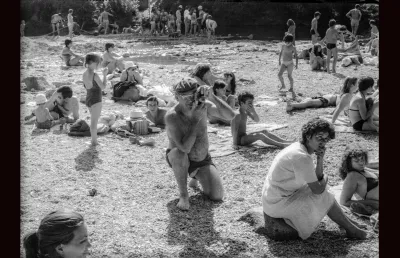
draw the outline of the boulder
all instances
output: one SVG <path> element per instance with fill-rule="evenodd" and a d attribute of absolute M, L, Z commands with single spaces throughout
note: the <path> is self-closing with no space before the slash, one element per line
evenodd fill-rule
<path fill-rule="evenodd" d="M 239 221 L 244 221 L 250 224 L 253 228 L 256 233 L 265 235 L 274 240 L 280 241 L 285 240 L 294 240 L 298 238 L 298 234 L 296 230 L 291 227 L 281 218 L 273 218 L 265 214 L 263 210 L 262 206 L 256 207 L 249 210 L 243 215 L 239 219 Z"/>
<path fill-rule="evenodd" d="M 52 84 L 56 86 L 56 88 L 58 88 L 65 85 L 70 85 L 73 83 L 69 82 L 53 82 Z"/>
<path fill-rule="evenodd" d="M 56 90 L 57 89 L 49 89 L 51 90 L 47 90 L 45 94 L 47 99 L 49 99 L 53 94 Z"/>
<path fill-rule="evenodd" d="M 32 89 L 40 91 L 46 90 L 46 88 L 50 88 L 51 87 L 49 83 L 46 81 L 44 77 L 39 77 L 31 76 L 33 77 L 28 77 L 23 80 L 27 87 L 27 90 L 32 90 Z"/>

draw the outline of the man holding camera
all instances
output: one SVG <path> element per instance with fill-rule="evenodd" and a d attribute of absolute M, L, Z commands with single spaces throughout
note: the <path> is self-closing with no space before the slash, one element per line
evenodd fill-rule
<path fill-rule="evenodd" d="M 189 184 L 192 187 L 198 187 L 198 180 L 202 187 L 204 194 L 208 195 L 211 200 L 218 201 L 223 199 L 224 192 L 219 172 L 213 163 L 209 151 L 209 145 L 207 131 L 207 117 L 208 115 L 226 120 L 232 120 L 234 116 L 234 112 L 227 103 L 215 96 L 210 87 L 206 85 L 201 86 L 193 79 L 189 78 L 181 81 L 172 87 L 178 104 L 169 110 L 165 117 L 169 145 L 166 151 L 166 159 L 169 165 L 173 170 L 179 189 L 180 196 L 177 207 L 182 210 L 188 210 L 190 206 L 187 185 L 187 178 L 188 174 L 192 178 Z"/>

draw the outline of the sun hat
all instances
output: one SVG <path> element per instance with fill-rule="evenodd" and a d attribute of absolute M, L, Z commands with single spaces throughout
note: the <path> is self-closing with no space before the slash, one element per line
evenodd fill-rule
<path fill-rule="evenodd" d="M 139 109 L 135 109 L 131 111 L 130 114 L 129 118 L 126 119 L 128 120 L 133 120 L 141 118 L 143 118 L 143 112 Z"/>
<path fill-rule="evenodd" d="M 128 61 L 124 62 L 125 69 L 132 68 L 130 67 L 135 67 L 135 65 L 133 61 Z"/>
<path fill-rule="evenodd" d="M 188 92 L 198 88 L 200 86 L 195 79 L 190 78 L 186 78 L 184 79 L 183 79 L 172 87 L 172 91 L 179 94 L 182 93 Z"/>
<path fill-rule="evenodd" d="M 45 95 L 43 94 L 37 94 L 35 98 L 35 101 L 37 105 L 43 104 L 47 102 L 47 99 Z"/>
<path fill-rule="evenodd" d="M 199 10 L 202 10 L 202 6 L 200 4 L 198 7 Z"/>

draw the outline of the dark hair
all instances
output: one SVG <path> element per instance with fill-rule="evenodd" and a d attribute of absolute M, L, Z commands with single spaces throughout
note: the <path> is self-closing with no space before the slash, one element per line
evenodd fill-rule
<path fill-rule="evenodd" d="M 294 21 L 292 19 L 288 19 L 287 24 L 289 26 L 295 25 Z"/>
<path fill-rule="evenodd" d="M 71 41 L 73 40 L 67 39 L 65 41 L 65 45 L 67 48 L 69 44 L 73 42 Z"/>
<path fill-rule="evenodd" d="M 283 39 L 284 42 L 293 42 L 293 38 L 294 39 L 292 34 L 289 33 L 285 35 Z"/>
<path fill-rule="evenodd" d="M 90 53 L 86 55 L 85 60 L 85 68 L 87 64 L 88 65 L 89 65 L 94 62 L 96 63 L 100 63 L 102 59 L 99 55 L 92 53 Z"/>
<path fill-rule="evenodd" d="M 336 21 L 334 19 L 330 19 L 332 20 L 329 20 L 329 27 L 331 27 L 335 25 L 336 25 Z"/>
<path fill-rule="evenodd" d="M 217 95 L 217 94 L 216 90 L 219 89 L 225 88 L 228 85 L 222 80 L 219 79 L 215 81 L 213 86 L 212 88 L 215 95 Z"/>
<path fill-rule="evenodd" d="M 314 17 L 320 16 L 322 14 L 318 11 L 317 10 L 314 14 Z"/>
<path fill-rule="evenodd" d="M 335 134 L 334 127 L 331 123 L 326 120 L 317 117 L 310 120 L 302 126 L 301 130 L 302 134 L 302 138 L 300 142 L 304 145 L 308 142 L 307 137 L 311 137 L 317 133 L 322 132 L 327 132 L 329 135 L 330 139 L 334 139 L 335 138 Z"/>
<path fill-rule="evenodd" d="M 340 178 L 343 180 L 346 178 L 348 173 L 354 170 L 354 169 L 351 164 L 351 159 L 353 158 L 364 157 L 367 164 L 368 162 L 368 150 L 363 146 L 358 143 L 354 143 L 347 145 L 342 156 L 342 162 L 340 167 L 338 170 Z"/>
<path fill-rule="evenodd" d="M 346 77 L 346 80 L 345 78 L 344 83 L 341 89 L 341 93 L 343 94 L 347 93 L 351 93 L 350 92 L 351 85 L 355 84 L 357 81 L 358 80 L 357 77 Z"/>
<path fill-rule="evenodd" d="M 369 24 L 375 25 L 376 27 L 376 21 L 374 20 L 370 20 Z"/>
<path fill-rule="evenodd" d="M 238 101 L 240 106 L 242 104 L 240 103 L 244 103 L 249 99 L 253 99 L 254 101 L 254 95 L 251 93 L 247 91 L 245 91 L 238 94 Z"/>
<path fill-rule="evenodd" d="M 322 48 L 321 44 L 317 43 L 313 46 L 313 52 L 315 56 L 318 56 L 323 57 Z M 321 50 L 319 51 L 318 52 L 318 47 L 321 47 Z"/>
<path fill-rule="evenodd" d="M 233 72 L 226 72 L 225 71 L 224 76 L 228 76 L 232 77 L 230 84 L 231 88 L 231 94 L 234 95 L 236 94 L 236 81 L 235 76 Z"/>
<path fill-rule="evenodd" d="M 203 76 L 209 71 L 211 70 L 211 68 L 209 64 L 203 63 L 198 63 L 193 70 L 192 75 L 192 76 L 196 76 L 202 80 L 203 80 Z"/>
<path fill-rule="evenodd" d="M 358 88 L 360 92 L 363 91 L 367 90 L 369 88 L 373 87 L 374 83 L 374 81 L 372 77 L 366 76 L 361 76 L 358 81 Z"/>
<path fill-rule="evenodd" d="M 44 218 L 43 218 L 37 231 L 24 235 L 23 244 L 26 254 L 26 258 L 52 257 L 53 258 L 60 257 L 56 250 L 56 247 L 61 244 L 68 244 L 74 237 L 74 231 L 84 223 L 84 219 L 82 215 L 76 212 L 68 210 L 58 210 L 50 213 Z"/>
<path fill-rule="evenodd" d="M 69 13 L 72 13 L 73 11 L 73 9 L 69 9 Z"/>
<path fill-rule="evenodd" d="M 212 19 L 212 15 L 209 15 L 205 18 L 208 19 Z"/>
<path fill-rule="evenodd" d="M 147 103 L 151 101 L 152 103 L 153 101 L 158 103 L 156 104 L 159 104 L 157 97 L 153 96 L 149 97 L 146 101 L 146 106 L 149 104 Z"/>
<path fill-rule="evenodd" d="M 105 46 L 106 51 L 108 52 L 108 49 L 113 47 L 116 46 L 112 43 L 106 43 Z"/>
<path fill-rule="evenodd" d="M 355 8 L 360 8 L 360 6 L 361 5 L 357 4 L 356 3 Z"/>
<path fill-rule="evenodd" d="M 73 93 L 72 88 L 66 85 L 64 86 L 62 86 L 57 89 L 57 92 L 62 94 L 63 99 L 70 98 L 72 97 Z"/>

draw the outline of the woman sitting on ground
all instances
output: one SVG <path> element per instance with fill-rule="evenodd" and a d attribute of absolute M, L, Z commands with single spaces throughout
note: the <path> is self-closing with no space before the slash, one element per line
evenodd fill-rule
<path fill-rule="evenodd" d="M 344 84 L 341 90 L 341 94 L 327 94 L 320 97 L 316 97 L 308 98 L 304 99 L 301 103 L 292 103 L 288 100 L 286 109 L 288 112 L 295 109 L 318 108 L 333 106 L 338 107 L 334 110 L 333 115 L 332 123 L 334 123 L 343 110 L 346 116 L 347 115 L 350 102 L 351 99 L 357 90 L 358 89 L 356 83 L 358 78 L 354 77 L 348 77 L 344 80 Z"/>
<path fill-rule="evenodd" d="M 235 100 L 234 96 L 230 95 L 227 98 L 226 94 L 226 89 L 227 85 L 224 81 L 220 80 L 216 80 L 214 84 L 212 89 L 214 93 L 214 95 L 225 101 L 232 109 L 235 109 Z M 219 118 L 208 116 L 208 117 L 210 124 L 215 124 L 217 123 L 223 125 L 230 125 L 232 121 L 222 120 Z"/>
<path fill-rule="evenodd" d="M 62 257 L 66 258 L 73 257 L 86 257 L 89 253 L 89 249 L 91 245 L 89 241 L 87 228 L 82 215 L 76 212 L 67 210 L 58 210 L 48 214 L 43 218 L 37 231 L 25 235 L 23 242 L 26 258 L 39 258 L 50 257 L 55 258 Z"/>
<path fill-rule="evenodd" d="M 233 72 L 227 72 L 225 73 L 224 74 L 224 81 L 225 81 L 227 85 L 226 90 L 226 97 L 233 96 L 235 96 L 236 92 L 236 81 L 235 76 Z"/>
<path fill-rule="evenodd" d="M 339 176 L 344 180 L 343 189 L 340 198 L 340 204 L 346 206 L 359 213 L 367 215 L 371 215 L 373 210 L 379 210 L 379 179 L 378 174 L 373 172 L 375 170 L 365 170 L 368 163 L 368 150 L 363 146 L 357 143 L 352 143 L 346 147 L 345 151 L 342 158 L 342 164 L 339 170 Z M 357 195 L 359 200 L 352 200 L 353 194 Z"/>
<path fill-rule="evenodd" d="M 265 227 L 268 233 L 273 239 L 286 240 L 294 239 L 299 236 L 303 239 L 307 239 L 315 230 L 323 218 L 327 215 L 336 223 L 345 229 L 348 237 L 360 239 L 365 239 L 368 233 L 359 228 L 356 222 L 349 219 L 344 213 L 332 194 L 326 188 L 328 180 L 328 176 L 324 174 L 323 168 L 323 164 L 325 152 L 325 146 L 327 142 L 335 138 L 335 133 L 333 125 L 327 121 L 319 118 L 313 118 L 301 127 L 302 137 L 301 142 L 295 142 L 278 153 L 272 163 L 266 178 L 262 192 L 262 201 L 265 220 Z M 316 165 L 314 165 L 312 153 L 316 155 Z"/>
<path fill-rule="evenodd" d="M 76 54 L 71 51 L 72 44 L 72 40 L 68 39 L 66 39 L 65 42 L 65 47 L 62 51 L 61 55 L 67 67 L 68 66 L 82 66 L 84 61 L 84 57 Z M 74 56 L 74 58 L 72 58 L 70 57 Z"/>
<path fill-rule="evenodd" d="M 220 78 L 212 74 L 210 64 L 202 63 L 198 63 L 195 67 L 192 73 L 191 72 L 191 77 L 193 77 L 199 84 L 200 85 L 204 85 L 213 86 L 215 81 Z"/>
<path fill-rule="evenodd" d="M 102 67 L 108 67 L 108 74 L 112 74 L 118 67 L 119 71 L 117 72 L 121 73 L 124 69 L 123 57 L 115 53 L 113 53 L 114 49 L 114 44 L 112 43 L 106 43 L 105 46 L 106 51 L 104 53 L 102 57 L 103 61 L 102 62 Z"/>
<path fill-rule="evenodd" d="M 114 97 L 115 100 L 128 100 L 131 102 L 136 102 L 141 99 L 141 95 L 146 96 L 147 96 L 146 92 L 147 90 L 141 85 L 143 85 L 143 81 L 141 76 L 138 72 L 138 64 L 131 61 L 126 61 L 124 67 L 125 65 L 125 70 L 121 73 L 120 80 L 122 82 L 132 82 L 132 84 L 130 84 L 129 88 L 124 91 L 123 95 L 119 98 Z"/>
<path fill-rule="evenodd" d="M 349 117 L 352 125 L 355 130 L 362 131 L 379 131 L 379 122 L 377 123 L 372 120 L 372 116 L 375 110 L 375 109 L 379 107 L 379 98 L 371 99 L 367 99 L 366 96 L 368 93 L 372 92 L 373 88 L 374 82 L 373 78 L 366 76 L 362 76 L 358 81 L 358 88 L 359 92 L 353 96 L 350 102 L 349 113 Z"/>
<path fill-rule="evenodd" d="M 310 65 L 312 70 L 326 70 L 326 58 L 322 52 L 322 46 L 318 43 L 314 45 L 311 52 L 310 53 Z"/>
<path fill-rule="evenodd" d="M 138 64 L 131 61 L 128 61 L 124 63 L 125 70 L 123 70 L 120 77 L 120 81 L 126 81 L 135 82 L 138 84 L 143 85 L 143 80 L 141 75 L 139 72 L 139 68 Z"/>

